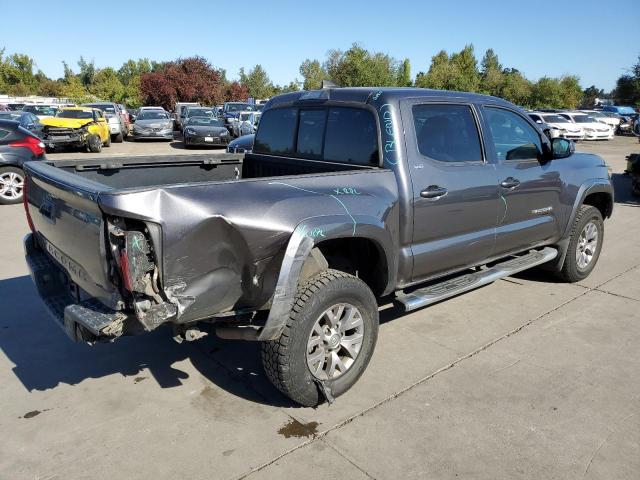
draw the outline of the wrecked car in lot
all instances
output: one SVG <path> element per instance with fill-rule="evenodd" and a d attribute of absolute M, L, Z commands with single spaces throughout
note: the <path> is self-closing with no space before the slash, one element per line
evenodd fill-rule
<path fill-rule="evenodd" d="M 52 315 L 72 339 L 93 342 L 152 330 L 170 323 L 177 338 L 195 339 L 200 336 L 199 321 L 213 322 L 220 338 L 262 341 L 262 360 L 268 377 L 282 393 L 302 405 L 314 405 L 345 393 L 365 371 L 378 336 L 378 301 L 393 301 L 409 312 L 541 264 L 570 283 L 586 278 L 597 263 L 604 235 L 604 219 L 612 215 L 613 191 L 605 162 L 596 155 L 575 153 L 571 140 L 547 138 L 524 112 L 504 100 L 480 95 L 416 89 L 333 88 L 285 94 L 271 99 L 264 109 L 251 154 L 239 155 L 110 158 L 108 162 L 97 160 L 31 162 L 26 165 L 26 214 L 32 233 L 25 238 L 26 258 L 39 293 Z"/>
<path fill-rule="evenodd" d="M 56 117 L 48 117 L 41 120 L 43 141 L 49 151 L 61 148 L 85 148 L 88 152 L 97 153 L 101 151 L 103 145 L 108 148 L 111 144 L 110 128 L 102 111 L 98 108 L 82 107 L 73 107 L 60 110 Z"/>

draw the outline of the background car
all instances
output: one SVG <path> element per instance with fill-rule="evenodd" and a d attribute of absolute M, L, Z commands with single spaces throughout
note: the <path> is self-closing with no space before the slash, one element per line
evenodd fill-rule
<path fill-rule="evenodd" d="M 182 125 L 186 125 L 191 117 L 199 117 L 216 118 L 215 109 L 210 107 L 196 106 L 189 106 L 183 109 L 183 115 L 181 121 Z"/>
<path fill-rule="evenodd" d="M 90 103 L 84 104 L 82 106 L 100 109 L 104 114 L 109 125 L 110 133 L 112 140 L 117 143 L 121 143 L 128 135 L 128 127 L 126 127 L 124 116 L 120 110 L 120 108 L 116 103 L 108 102 L 100 102 L 98 103 Z"/>
<path fill-rule="evenodd" d="M 163 110 L 151 109 L 146 109 L 139 112 L 133 125 L 132 132 L 132 137 L 135 140 L 150 139 L 156 139 L 173 140 L 173 121 L 167 112 Z"/>
<path fill-rule="evenodd" d="M 178 129 L 178 130 L 182 130 L 183 125 L 182 120 L 184 118 L 183 111 L 186 107 L 195 106 L 199 107 L 201 103 L 195 102 L 177 102 L 175 105 L 174 119 L 175 121 L 174 127 Z"/>
<path fill-rule="evenodd" d="M 558 132 L 558 136 L 576 141 L 584 139 L 584 131 L 582 127 L 559 115 L 554 113 L 547 113 L 542 111 L 540 112 L 532 112 L 528 113 L 530 118 L 540 125 L 546 125 L 550 128 Z"/>
<path fill-rule="evenodd" d="M 86 148 L 88 152 L 96 153 L 101 152 L 102 146 L 109 147 L 111 143 L 110 127 L 102 110 L 98 108 L 82 107 L 61 108 L 56 117 L 47 117 L 42 120 L 43 128 L 43 140 L 47 149 L 51 150 L 62 147 Z"/>
<path fill-rule="evenodd" d="M 251 104 L 244 102 L 224 102 L 221 118 L 225 125 L 229 131 L 229 133 L 233 133 L 233 125 L 237 119 L 240 112 L 247 111 L 255 111 L 255 106 Z"/>
<path fill-rule="evenodd" d="M 21 110 L 27 112 L 34 114 L 40 119 L 47 117 L 54 116 L 56 115 L 59 109 L 57 106 L 36 104 L 26 104 Z"/>
<path fill-rule="evenodd" d="M 38 117 L 32 113 L 23 111 L 4 111 L 0 113 L 0 119 L 17 121 L 22 127 L 30 131 L 39 137 L 42 137 L 42 132 L 43 126 L 40 121 Z"/>
<path fill-rule="evenodd" d="M 230 153 L 250 153 L 252 152 L 255 136 L 255 134 L 251 134 L 236 138 L 228 144 L 226 152 Z"/>
<path fill-rule="evenodd" d="M 24 183 L 23 163 L 27 161 L 40 159 L 44 158 L 45 146 L 41 139 L 24 128 L 16 121 L 0 119 L 0 204 L 13 204 L 22 202 Z"/>
<path fill-rule="evenodd" d="M 605 124 L 611 127 L 615 132 L 618 128 L 621 122 L 621 119 L 616 117 L 610 116 L 603 112 L 594 110 L 581 110 L 579 111 L 589 115 L 597 121 Z"/>
<path fill-rule="evenodd" d="M 584 140 L 611 140 L 614 136 L 614 130 L 609 126 L 597 121 L 593 117 L 581 112 L 562 112 L 557 115 L 559 115 L 582 127 L 585 133 Z"/>
<path fill-rule="evenodd" d="M 249 112 L 245 119 L 241 113 L 241 115 L 238 124 L 238 131 L 236 136 L 242 136 L 252 134 L 256 132 L 261 116 L 261 112 L 257 111 Z"/>
<path fill-rule="evenodd" d="M 189 119 L 185 125 L 183 131 L 183 140 L 185 148 L 198 145 L 203 146 L 224 146 L 228 144 L 231 139 L 229 133 L 223 123 L 219 120 L 213 117 L 195 116 Z"/>

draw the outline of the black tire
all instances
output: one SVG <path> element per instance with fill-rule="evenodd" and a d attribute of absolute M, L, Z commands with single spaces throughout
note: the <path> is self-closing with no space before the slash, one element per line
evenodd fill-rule
<path fill-rule="evenodd" d="M 320 384 L 307 365 L 307 346 L 312 329 L 324 312 L 334 305 L 344 302 L 355 306 L 360 312 L 363 322 L 363 340 L 359 352 L 350 367 L 336 378 L 324 381 L 325 387 L 329 389 L 333 397 L 338 397 L 354 385 L 366 368 L 373 353 L 377 339 L 378 327 L 378 309 L 376 300 L 370 289 L 361 279 L 340 271 L 329 269 L 318 273 L 299 287 L 295 300 L 284 329 L 279 339 L 262 343 L 262 362 L 267 376 L 274 386 L 293 401 L 304 406 L 316 406 L 325 400 Z"/>
<path fill-rule="evenodd" d="M 582 205 L 577 215 L 572 228 L 567 253 L 562 267 L 559 273 L 559 277 L 566 282 L 574 283 L 582 280 L 589 276 L 596 264 L 600 254 L 604 238 L 604 224 L 602 216 L 599 210 L 592 206 L 586 205 Z M 592 257 L 589 262 L 585 267 L 580 267 L 578 263 L 578 252 L 580 237 L 584 229 L 589 223 L 593 223 L 597 230 L 597 242 Z"/>
<path fill-rule="evenodd" d="M 9 166 L 0 167 L 0 179 L 10 181 L 13 185 L 10 190 L 8 189 L 0 195 L 0 205 L 4 205 L 17 204 L 22 202 L 22 197 L 23 187 L 18 188 L 15 181 L 19 181 L 20 185 L 24 185 L 24 174 L 23 170 L 17 167 Z"/>
<path fill-rule="evenodd" d="M 103 146 L 108 148 L 109 147 L 111 146 L 111 137 L 109 134 L 107 137 L 107 140 L 105 141 Z"/>
<path fill-rule="evenodd" d="M 102 148 L 102 142 L 99 136 L 94 134 L 88 136 L 86 141 L 87 151 L 91 153 L 100 153 Z"/>
<path fill-rule="evenodd" d="M 122 132 L 119 133 L 112 137 L 113 142 L 118 143 L 122 143 L 124 139 L 123 136 Z"/>

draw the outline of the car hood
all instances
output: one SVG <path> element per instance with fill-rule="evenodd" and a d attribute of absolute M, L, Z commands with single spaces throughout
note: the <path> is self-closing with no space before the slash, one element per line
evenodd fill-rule
<path fill-rule="evenodd" d="M 603 123 L 599 122 L 594 122 L 590 123 L 585 123 L 579 124 L 585 128 L 590 128 L 599 131 L 604 131 L 609 130 L 609 126 Z"/>
<path fill-rule="evenodd" d="M 582 129 L 579 125 L 571 123 L 556 123 L 550 122 L 552 123 L 546 123 L 549 125 L 556 128 L 565 130 L 571 132 L 580 132 Z"/>
<path fill-rule="evenodd" d="M 167 119 L 150 119 L 146 120 L 137 120 L 134 124 L 135 127 L 152 128 L 160 128 L 169 124 L 171 124 L 171 120 Z"/>
<path fill-rule="evenodd" d="M 93 119 L 76 119 L 68 118 L 52 117 L 43 118 L 40 122 L 45 126 L 61 127 L 66 128 L 72 128 L 76 129 L 86 125 L 93 122 Z"/>
<path fill-rule="evenodd" d="M 237 147 L 247 149 L 252 149 L 255 137 L 255 134 L 250 134 L 239 137 L 231 142 L 230 141 L 229 147 Z"/>

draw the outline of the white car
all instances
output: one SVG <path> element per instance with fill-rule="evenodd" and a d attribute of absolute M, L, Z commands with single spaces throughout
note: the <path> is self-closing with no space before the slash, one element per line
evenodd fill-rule
<path fill-rule="evenodd" d="M 537 112 L 531 112 L 527 115 L 539 125 L 545 124 L 553 129 L 557 130 L 560 137 L 576 141 L 584 139 L 585 135 L 584 129 L 579 125 L 555 113 Z"/>
<path fill-rule="evenodd" d="M 592 117 L 597 121 L 606 124 L 612 128 L 615 132 L 620 124 L 620 119 L 615 117 L 609 116 L 602 112 L 593 110 L 581 110 L 581 112 L 586 114 Z"/>
<path fill-rule="evenodd" d="M 584 129 L 585 136 L 584 140 L 609 140 L 614 138 L 614 129 L 607 125 L 598 121 L 589 115 L 582 112 L 562 112 L 557 114 L 571 121 L 580 126 Z"/>
<path fill-rule="evenodd" d="M 48 117 L 52 117 L 56 115 L 59 109 L 58 105 L 42 104 L 25 104 L 21 110 L 31 113 L 37 116 L 41 120 Z"/>

